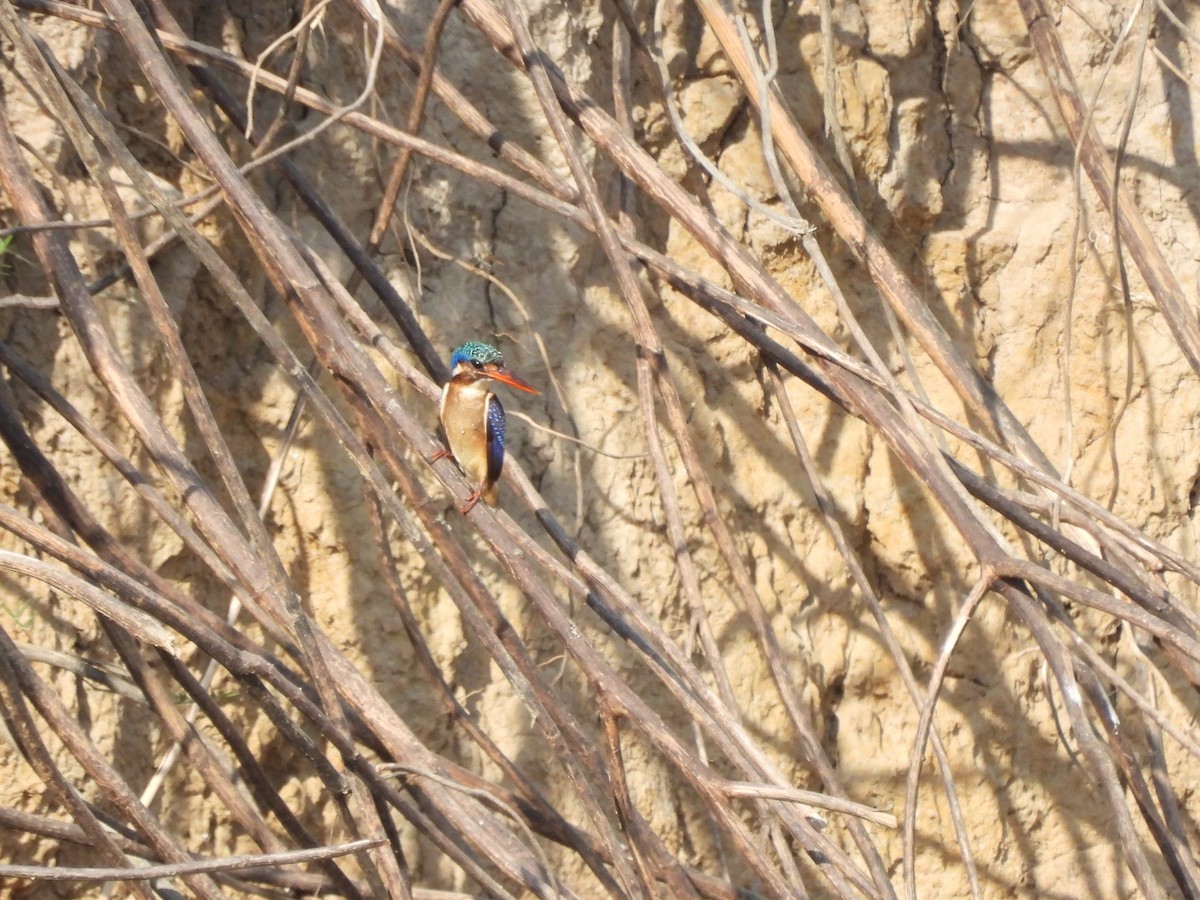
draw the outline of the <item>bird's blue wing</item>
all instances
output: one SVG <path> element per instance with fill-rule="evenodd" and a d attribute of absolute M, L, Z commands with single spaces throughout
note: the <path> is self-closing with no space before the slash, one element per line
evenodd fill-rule
<path fill-rule="evenodd" d="M 489 483 L 494 483 L 499 479 L 503 465 L 506 428 L 505 412 L 499 399 L 495 394 L 490 394 L 487 399 L 486 416 L 487 464 L 487 479 Z"/>

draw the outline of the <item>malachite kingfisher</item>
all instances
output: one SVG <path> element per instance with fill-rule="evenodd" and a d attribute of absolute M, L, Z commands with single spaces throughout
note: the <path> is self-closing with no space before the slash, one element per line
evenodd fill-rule
<path fill-rule="evenodd" d="M 451 377 L 443 389 L 440 405 L 440 420 L 449 449 L 436 455 L 435 459 L 451 454 L 475 488 L 461 509 L 463 513 L 469 512 L 482 496 L 489 505 L 495 505 L 497 492 L 496 487 L 504 461 L 506 426 L 504 411 L 499 399 L 489 388 L 489 382 L 498 382 L 534 394 L 541 393 L 505 367 L 502 355 L 496 348 L 486 343 L 470 341 L 453 350 L 450 361 Z"/>

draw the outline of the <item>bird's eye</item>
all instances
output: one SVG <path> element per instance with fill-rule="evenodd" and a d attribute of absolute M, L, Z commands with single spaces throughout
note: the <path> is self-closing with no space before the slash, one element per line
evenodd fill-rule
<path fill-rule="evenodd" d="M 473 365 L 475 369 L 482 369 L 483 365 L 480 361 L 476 360 L 471 360 L 471 364 Z"/>

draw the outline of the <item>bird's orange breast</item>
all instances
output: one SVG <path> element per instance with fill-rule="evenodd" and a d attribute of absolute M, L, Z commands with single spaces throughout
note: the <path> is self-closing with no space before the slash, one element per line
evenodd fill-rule
<path fill-rule="evenodd" d="M 473 485 L 480 486 L 487 480 L 488 464 L 486 422 L 486 409 L 489 390 L 477 382 L 463 384 L 452 380 L 444 388 L 441 406 L 441 420 L 450 451 Z"/>

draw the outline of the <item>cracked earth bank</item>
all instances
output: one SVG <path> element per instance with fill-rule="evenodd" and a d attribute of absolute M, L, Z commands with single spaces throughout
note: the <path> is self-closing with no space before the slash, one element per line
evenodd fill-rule
<path fill-rule="evenodd" d="M 631 4 L 629 14 L 665 69 L 689 150 L 660 98 L 659 69 L 635 46 L 628 72 L 632 139 L 646 154 L 613 157 L 586 120 L 570 130 L 617 226 L 680 267 L 764 307 L 766 276 L 790 299 L 776 314 L 819 327 L 841 351 L 877 370 L 867 382 L 799 346 L 795 330 L 765 329 L 825 385 L 850 383 L 877 405 L 839 404 L 787 371 L 779 394 L 756 325 L 713 315 L 651 261 L 633 274 L 656 338 L 644 334 L 586 217 L 529 202 L 528 186 L 575 204 L 571 170 L 527 78 L 491 46 L 486 25 L 503 21 L 505 5 L 469 0 L 449 12 L 421 137 L 517 179 L 501 185 L 416 153 L 374 263 L 442 358 L 467 338 L 494 342 L 541 396 L 507 394 L 510 454 L 587 557 L 570 581 L 546 573 L 534 551 L 494 553 L 495 534 L 528 535 L 570 568 L 513 482 L 503 486 L 501 525 L 476 528 L 455 509 L 466 488 L 397 424 L 333 338 L 314 342 L 296 316 L 295 271 L 270 272 L 242 216 L 221 207 L 198 226 L 304 366 L 319 351 L 319 387 L 374 449 L 416 543 L 389 517 L 391 561 L 382 561 L 361 471 L 329 426 L 309 412 L 284 448 L 296 387 L 197 254 L 176 244 L 156 255 L 152 270 L 222 436 L 253 499 L 280 453 L 283 465 L 263 518 L 283 575 L 331 647 L 363 676 L 345 695 L 376 698 L 424 749 L 407 757 L 381 737 L 356 739 L 366 765 L 402 762 L 411 781 L 391 780 L 429 819 L 392 812 L 407 874 L 420 891 L 681 895 L 686 892 L 885 896 L 904 893 L 906 842 L 919 897 L 970 897 L 973 884 L 986 897 L 1194 896 L 1197 886 L 1197 559 L 1194 522 L 1200 489 L 1200 382 L 1156 288 L 1131 252 L 1120 270 L 1111 217 L 1086 174 L 1074 177 L 1075 152 L 1023 13 L 1038 3 L 830 2 L 827 47 L 815 1 L 731 8 L 761 61 L 773 29 L 781 184 L 765 161 L 762 121 L 737 64 L 739 35 L 708 26 L 703 3 Z M 195 2 L 165 4 L 186 35 L 342 106 L 366 97 L 353 115 L 312 134 L 330 111 L 281 102 L 266 82 L 254 89 L 257 134 L 279 119 L 277 143 L 310 135 L 288 158 L 359 243 L 365 244 L 398 151 L 371 123 L 404 127 L 418 78 L 386 41 L 372 82 L 373 3 Z M 1193 318 L 1200 263 L 1196 8 L 1084 1 L 1044 7 L 1104 148 L 1120 154 L 1125 199 Z M 101 181 L 73 148 L 27 40 L 38 35 L 164 193 L 176 201 L 209 189 L 215 178 L 119 34 L 100 28 L 102 13 L 16 3 L 3 10 L 4 107 L 26 165 L 57 220 L 110 220 Z M 223 579 L 20 374 L 10 355 L 0 368 L 2 549 L 63 562 L 11 532 L 24 519 L 102 552 L 57 508 L 18 440 L 20 429 L 133 562 L 113 563 L 149 584 L 148 572 L 223 618 L 233 583 L 253 594 L 253 564 Z M 141 795 L 173 743 L 93 612 L 68 592 L 16 573 L 6 559 L 0 582 L 0 626 L 119 778 Z M 37 244 L 22 232 L 4 255 L 0 340 L 59 391 L 186 516 L 190 498 L 146 449 L 61 308 L 20 301 L 54 294 Z M 919 325 L 892 317 L 852 224 L 829 213 L 834 190 L 861 214 L 951 355 L 973 369 L 1030 438 L 1019 454 L 1095 503 L 1065 503 L 963 439 L 965 429 L 997 442 L 999 430 L 965 402 Z M 226 511 L 236 510 L 138 286 L 125 278 L 92 300 L 154 414 Z M 352 836 L 325 782 L 244 685 L 221 670 L 210 692 L 315 844 Z M 211 858 L 301 845 L 268 811 L 259 841 L 188 755 L 145 803 L 184 852 Z M 537 44 L 601 116 L 613 113 L 616 4 L 519 2 Z M 104 854 L 12 813 L 77 821 L 10 739 L 0 744 L 0 865 L 114 865 Z M 266 164 L 245 176 L 279 235 L 296 235 L 354 295 L 410 367 L 421 355 L 283 171 Z M 958 809 L 931 750 L 919 775 L 912 837 L 905 841 L 906 783 L 923 703 L 945 642 L 979 578 L 983 544 L 1045 572 L 1032 603 L 1018 574 L 981 597 L 946 664 L 935 719 Z M 837 812 L 815 833 L 793 807 L 705 793 L 695 775 L 836 793 L 897 817 L 852 829 Z M 105 222 L 63 233 L 85 282 L 113 273 L 127 253 Z M 52 765 L 104 816 L 130 822 L 120 805 L 35 714 Z M 345 341 L 381 372 L 428 442 L 437 405 L 360 334 Z M 620 164 L 654 169 L 713 215 L 701 234 L 646 184 L 623 191 Z M 254 150 L 181 63 L 185 95 L 239 166 Z M 841 187 L 793 171 L 779 127 L 784 107 Z M 97 896 L 95 884 L 0 877 L 3 897 Z M 411 1 L 386 7 L 396 34 L 419 53 L 435 5 Z M 312 683 L 309 664 L 252 614 L 235 627 Z M 111 156 L 99 162 L 129 212 L 151 210 L 147 194 Z M 248 776 L 203 714 L 196 729 L 243 793 Z M 497 616 L 482 627 L 454 602 L 472 576 Z M 795 226 L 787 190 L 845 299 L 835 299 Z M 190 707 L 162 661 L 145 645 L 140 655 L 179 712 Z M 963 426 L 952 435 L 888 394 L 894 377 L 918 404 Z M 675 409 L 652 360 L 638 378 L 639 347 L 657 343 L 679 399 Z M 488 143 L 467 126 L 453 87 L 504 136 Z M 537 602 L 521 564 L 575 622 L 563 631 Z M 349 765 L 310 718 L 284 704 L 338 770 Z M 79 658 L 115 668 L 124 694 L 70 669 Z M 759 282 L 704 244 L 717 232 L 765 277 Z M 589 834 L 585 842 L 547 836 L 548 809 Z M 217 69 L 237 104 L 247 102 L 249 70 Z M 6 178 L 0 227 L 29 223 Z M 434 532 L 461 544 L 467 567 L 446 569 Z M 175 650 L 197 678 L 208 661 L 185 636 Z M 476 793 L 413 787 L 435 763 L 442 778 Z M 159 215 L 133 222 L 143 246 L 167 230 Z M 623 866 L 579 850 L 609 843 L 630 853 Z M 449 713 L 423 653 L 472 724 Z M 3 718 L 19 737 L 16 692 L 7 693 Z M 662 459 L 649 451 L 645 414 L 655 418 Z M 342 868 L 366 892 L 369 875 L 353 860 Z M 522 677 L 548 692 L 535 713 Z M 581 576 L 612 617 L 589 610 Z M 503 815 L 479 797 L 501 788 Z M 432 500 L 416 504 L 397 471 Z M 826 495 L 841 545 L 819 507 Z M 939 450 L 971 471 L 959 479 Z"/>

